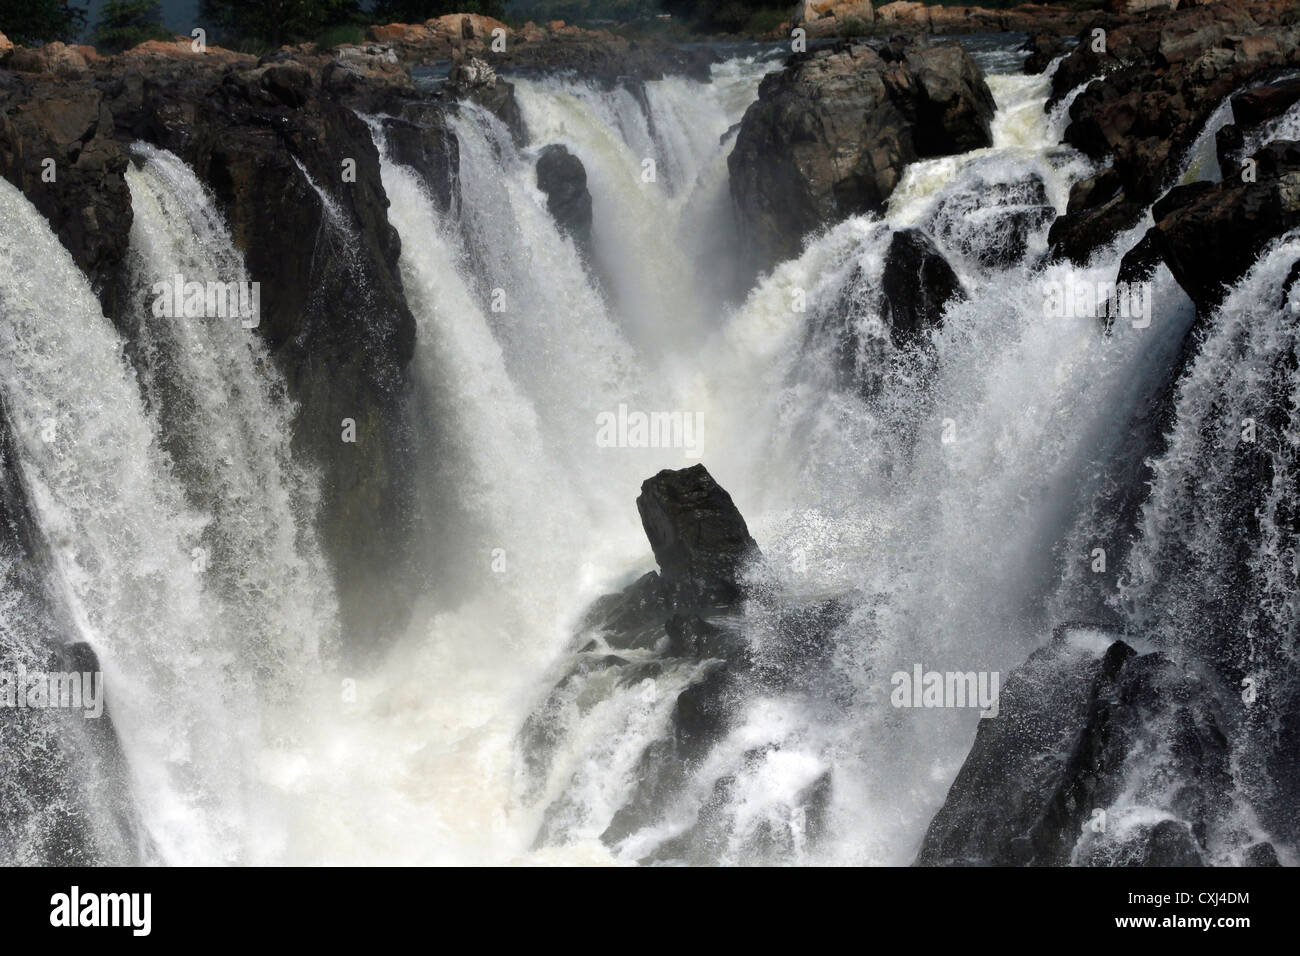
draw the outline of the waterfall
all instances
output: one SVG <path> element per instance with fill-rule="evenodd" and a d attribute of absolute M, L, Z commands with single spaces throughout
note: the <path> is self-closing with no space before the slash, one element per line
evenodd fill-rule
<path fill-rule="evenodd" d="M 1162 447 L 1143 428 L 1181 362 L 1196 310 L 1163 266 L 1150 279 L 1150 323 L 1052 314 L 1049 288 L 1109 282 L 1150 223 L 1148 216 L 1080 266 L 1046 262 L 1048 224 L 1095 165 L 1059 141 L 1074 94 L 1046 114 L 1050 77 L 995 72 L 992 146 L 910 164 L 883 212 L 852 216 L 805 239 L 801 254 L 755 278 L 742 271 L 727 176 L 734 130 L 777 58 L 744 55 L 714 65 L 711 83 L 678 77 L 610 87 L 562 75 L 512 79 L 530 141 L 520 146 L 497 116 L 468 101 L 447 112 L 459 147 L 458 202 L 445 210 L 389 141 L 383 117 L 368 116 L 401 252 L 397 268 L 416 327 L 411 406 L 422 588 L 407 631 L 371 670 L 342 664 L 334 578 L 315 532 L 321 481 L 290 443 L 298 411 L 253 319 L 159 316 L 157 304 L 176 281 L 245 286 L 252 280 L 213 196 L 177 155 L 139 143 L 130 168 L 129 306 L 116 329 L 50 226 L 12 185 L 0 181 L 0 393 L 22 485 L 49 562 L 42 600 L 12 585 L 24 556 L 0 539 L 0 641 L 36 655 L 56 638 L 90 645 L 105 672 L 136 844 L 114 840 L 106 808 L 88 814 L 109 857 L 164 863 L 621 863 L 674 856 L 674 841 L 706 819 L 718 837 L 693 862 L 907 865 L 966 756 L 980 719 L 976 710 L 891 707 L 891 674 L 912 669 L 1009 674 L 1072 616 L 1262 679 L 1271 700 L 1294 700 L 1295 546 L 1290 530 L 1295 429 L 1295 331 L 1281 307 L 1298 240 L 1275 243 L 1221 307 L 1172 399 L 1175 424 Z M 778 661 L 782 616 L 831 607 L 828 659 L 816 678 L 748 692 L 727 732 L 661 804 L 630 818 L 642 756 L 666 736 L 678 694 L 709 676 L 709 663 L 621 650 L 610 667 L 582 669 L 584 611 L 654 568 L 634 502 L 645 478 L 699 461 L 729 490 L 766 559 L 739 623 L 759 657 Z M 895 345 L 877 295 L 895 231 L 923 229 L 955 270 L 964 292 L 914 347 Z M 558 142 L 583 163 L 593 207 L 590 251 L 553 221 L 535 171 L 542 148 Z M 1263 786 L 1278 730 L 1259 716 L 1238 751 L 1240 828 L 1267 834 L 1287 796 Z M 599 439 L 601 419 L 628 410 L 689 415 L 703 424 L 693 447 L 611 447 Z M 354 263 L 346 212 L 298 165 L 326 209 L 319 253 Z M 1242 456 L 1277 480 L 1265 500 L 1237 501 Z M 88 792 L 102 770 L 71 741 L 69 775 Z M 1252 447 L 1210 426 L 1223 417 L 1257 425 Z M 1221 109 L 1189 159 L 1188 177 L 1210 158 Z M 1125 500 L 1116 485 L 1151 468 L 1149 498 Z M 1144 792 L 1135 782 L 1120 823 L 1150 819 Z M 843 334 L 861 344 L 856 379 L 841 368 Z M 1236 555 L 1234 527 L 1258 527 L 1258 546 Z M 1016 60 L 994 49 L 987 62 L 1013 72 Z M 31 859 L 50 852 L 31 836 L 20 839 Z"/>
<path fill-rule="evenodd" d="M 131 238 L 137 301 L 134 370 L 116 330 L 104 318 L 87 282 L 32 206 L 5 182 L 3 378 L 4 395 L 35 517 L 52 553 L 54 598 L 99 658 L 144 833 L 137 853 L 169 864 L 265 860 L 274 824 L 259 800 L 264 711 L 305 679 L 331 629 L 330 592 L 311 538 L 311 479 L 291 464 L 287 448 L 289 407 L 265 351 L 236 318 L 157 318 L 151 307 L 153 283 L 181 274 L 188 280 L 238 281 L 243 267 L 205 192 L 175 156 L 142 147 L 142 166 L 128 172 L 135 215 Z"/>
<path fill-rule="evenodd" d="M 602 459 L 598 482 L 588 481 L 592 412 L 619 400 L 703 412 L 707 466 L 732 493 L 769 558 L 808 569 L 791 577 L 790 594 L 847 594 L 854 609 L 839 639 L 835 676 L 853 705 L 807 698 L 759 699 L 654 829 L 630 835 L 615 853 L 635 859 L 688 824 L 720 778 L 734 778 L 736 846 L 758 825 L 792 827 L 790 799 L 833 770 L 834 862 L 905 862 L 967 750 L 974 717 L 935 712 L 903 723 L 887 706 L 889 674 L 919 660 L 938 668 L 1009 670 L 1044 639 L 1052 624 L 1045 605 L 1061 567 L 1088 557 L 1056 553 L 1088 488 L 1090 460 L 1106 454 L 1111 411 L 1137 399 L 1169 363 L 1187 323 L 1186 302 L 1166 274 L 1159 279 L 1161 308 L 1152 328 L 1103 334 L 1096 320 L 1045 318 L 1041 284 L 1052 279 L 1112 278 L 1128 235 L 1088 273 L 1057 265 L 1035 273 L 1027 261 L 993 271 L 963 257 L 958 214 L 943 201 L 997 181 L 1037 180 L 1058 210 L 1087 161 L 1058 150 L 1052 122 L 1042 111 L 1046 77 L 993 77 L 999 107 L 993 148 L 910 166 L 885 218 L 857 217 L 809 241 L 804 255 L 779 267 L 729 311 L 694 279 L 728 264 L 690 246 L 700 215 L 718 214 L 717 191 L 725 188 L 725 139 L 770 64 L 731 62 L 715 87 L 680 79 L 649 83 L 643 99 L 569 80 L 522 81 L 518 89 L 533 145 L 519 150 L 498 121 L 477 108 L 463 108 L 454 123 L 462 151 L 462 220 L 440 217 L 409 171 L 387 160 L 383 172 L 403 246 L 403 276 L 420 325 L 421 374 L 450 395 L 449 421 L 468 434 L 448 453 L 467 469 L 456 483 L 486 497 L 468 503 L 502 540 L 538 533 L 561 573 L 525 566 L 517 571 L 532 597 L 496 591 L 490 618 L 514 620 L 515 601 L 529 601 L 515 626 L 538 635 L 510 651 L 546 662 L 563 644 L 553 625 L 556 595 L 573 596 L 568 553 L 585 557 L 609 591 L 648 561 L 629 508 L 641 477 L 682 463 L 622 449 Z M 810 325 L 835 308 L 850 282 L 876 282 L 893 227 L 952 219 L 950 254 L 971 296 L 951 309 L 922 368 L 903 363 L 874 400 L 826 388 L 825 357 L 806 344 Z M 645 682 L 595 675 L 574 687 L 559 752 L 512 812 L 537 826 L 529 806 L 549 806 L 539 845 L 589 852 L 630 790 L 639 751 L 664 730 L 669 704 L 696 670 L 684 664 Z M 571 242 L 557 232 L 531 179 L 536 148 L 561 141 L 585 164 L 593 199 L 596 269 L 584 270 Z M 554 514 L 582 514 L 587 527 L 547 528 Z M 495 315 L 486 306 L 494 286 L 514 305 Z M 432 642 L 444 646 L 456 626 L 442 615 Z M 539 513 L 522 489 L 541 487 L 549 505 Z M 853 316 L 866 333 L 881 320 L 868 309 Z M 795 289 L 807 291 L 808 313 L 789 307 Z M 611 276 L 612 294 L 604 300 L 592 273 Z M 958 425 L 954 444 L 940 441 L 945 418 Z M 667 174 L 644 183 L 644 158 Z M 757 767 L 748 756 L 758 746 L 770 755 Z M 1029 241 L 1045 250 L 1045 226 Z M 749 84 L 727 84 L 741 70 Z"/>

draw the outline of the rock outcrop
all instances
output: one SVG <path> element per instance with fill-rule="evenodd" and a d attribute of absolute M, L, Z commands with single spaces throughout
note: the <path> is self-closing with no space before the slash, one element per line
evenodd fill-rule
<path fill-rule="evenodd" d="M 1247 272 L 1264 248 L 1275 238 L 1300 226 L 1300 143 L 1276 140 L 1250 158 L 1249 173 L 1242 166 L 1228 171 L 1222 183 L 1200 182 L 1174 188 L 1152 208 L 1156 223 L 1144 238 L 1141 250 L 1153 261 L 1162 260 L 1204 315 L 1218 304 L 1226 290 Z"/>
<path fill-rule="evenodd" d="M 907 165 L 919 158 L 959 153 L 991 144 L 992 96 L 975 62 L 956 44 L 925 46 L 904 44 L 877 50 L 865 44 L 844 45 L 790 58 L 786 68 L 763 79 L 757 101 L 746 111 L 729 161 L 730 184 L 742 238 L 758 271 L 797 254 L 805 235 L 855 214 L 881 210 Z"/>
<path fill-rule="evenodd" d="M 538 188 L 547 196 L 547 208 L 560 229 L 572 238 L 586 259 L 592 260 L 592 198 L 587 186 L 587 175 L 581 161 L 561 144 L 550 144 L 539 153 L 536 167 Z"/>
<path fill-rule="evenodd" d="M 1212 677 L 1180 667 L 1162 653 L 1139 654 L 1129 645 L 1088 627 L 1061 627 L 1050 642 L 1010 675 L 999 697 L 999 715 L 981 721 L 974 746 L 930 826 L 917 859 L 919 865 L 1206 865 L 1208 835 L 1227 817 L 1231 781 L 1228 740 L 1232 721 L 1215 702 L 1221 698 Z"/>
<path fill-rule="evenodd" d="M 1300 64 L 1300 24 L 1293 6 L 1273 0 L 1225 1 L 1118 24 L 1101 19 L 1080 34 L 1079 43 L 1053 75 L 1052 104 L 1085 82 L 1089 84 L 1073 101 L 1064 140 L 1096 160 L 1109 160 L 1119 191 L 1098 196 L 1098 205 L 1076 205 L 1053 227 L 1052 256 L 1084 263 L 1099 243 L 1114 237 L 1115 230 L 1135 225 L 1146 207 L 1171 186 L 1190 147 L 1219 103 L 1250 80 Z"/>
<path fill-rule="evenodd" d="M 285 51 L 261 59 L 212 48 L 200 55 L 181 43 L 151 42 L 71 75 L 47 62 L 10 56 L 11 72 L 0 73 L 0 172 L 29 196 L 89 277 L 108 315 L 130 340 L 137 317 L 131 314 L 127 252 L 132 211 L 124 176 L 132 142 L 141 141 L 176 152 L 210 188 L 262 294 L 259 333 L 264 336 L 299 406 L 293 445 L 322 471 L 323 498 L 319 527 L 334 562 L 346 629 L 387 621 L 395 630 L 406 602 L 400 573 L 408 468 L 404 415 L 407 367 L 414 345 L 414 321 L 406 304 L 397 267 L 399 240 L 386 218 L 387 203 L 371 132 L 350 107 L 333 60 Z M 339 228 L 352 253 L 344 263 L 317 254 L 317 242 Z M 345 68 L 353 89 L 369 88 L 367 70 Z M 345 418 L 356 422 L 356 445 L 338 438 Z M 329 211 L 317 188 L 332 198 L 337 217 Z M 55 181 L 44 180 L 51 159 Z"/>
<path fill-rule="evenodd" d="M 881 279 L 881 310 L 896 346 L 903 348 L 918 342 L 928 330 L 939 325 L 944 311 L 952 300 L 966 297 L 958 276 L 929 236 L 917 229 L 904 229 L 894 233 L 887 253 Z"/>
<path fill-rule="evenodd" d="M 607 30 L 588 30 L 556 21 L 542 26 L 529 22 L 517 31 L 492 18 L 467 14 L 450 14 L 419 24 L 396 24 L 369 27 L 368 39 L 393 49 L 402 63 L 425 64 L 478 58 L 498 69 L 506 67 L 530 70 L 570 69 L 604 84 L 662 78 L 666 74 L 682 74 L 705 80 L 717 55 L 706 49 L 685 50 L 671 44 L 650 40 L 632 40 Z"/>
<path fill-rule="evenodd" d="M 443 90 L 457 100 L 468 100 L 478 104 L 492 113 L 506 125 L 516 145 L 522 146 L 528 141 L 528 135 L 520 108 L 515 98 L 513 85 L 500 79 L 491 65 L 475 56 L 467 60 L 453 64 Z"/>
<path fill-rule="evenodd" d="M 884 4 L 874 4 L 866 0 L 803 0 L 795 6 L 791 25 L 803 27 L 813 38 L 908 34 L 929 34 L 944 35 L 1005 32 L 1037 34 L 1066 34 L 1075 32 L 1095 15 L 1095 11 L 1043 4 L 1026 4 L 1004 9 L 990 9 L 978 6 L 951 6 L 899 0 Z"/>

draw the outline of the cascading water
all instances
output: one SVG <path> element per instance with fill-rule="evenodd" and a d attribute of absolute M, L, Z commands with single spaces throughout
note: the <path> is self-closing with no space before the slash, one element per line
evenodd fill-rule
<path fill-rule="evenodd" d="M 0 387 L 36 521 L 52 555 L 49 595 L 97 654 L 114 692 L 110 700 L 141 836 L 127 855 L 164 862 L 459 863 L 678 860 L 674 840 L 706 820 L 716 836 L 692 861 L 908 864 L 971 745 L 976 712 L 891 708 L 890 674 L 913 669 L 1010 672 L 1070 615 L 1103 610 L 1169 644 L 1195 623 L 1197 578 L 1168 570 L 1223 548 L 1221 528 L 1189 519 L 1177 500 L 1188 475 L 1201 473 L 1197 409 L 1261 382 L 1214 379 L 1215 351 L 1250 349 L 1284 370 L 1290 330 L 1256 322 L 1250 302 L 1277 299 L 1295 244 L 1274 249 L 1222 309 L 1225 318 L 1176 399 L 1180 417 L 1129 554 L 1122 520 L 1104 509 L 1117 459 L 1140 465 L 1150 449 L 1119 428 L 1150 403 L 1179 360 L 1195 310 L 1162 267 L 1152 280 L 1150 324 L 1046 315 L 1044 284 L 1108 282 L 1149 222 L 1120 235 L 1085 268 L 1042 263 L 1048 223 L 1091 164 L 1059 143 L 1067 105 L 1045 115 L 1049 76 L 1024 77 L 996 49 L 985 56 L 997 105 L 992 148 L 912 164 L 882 216 L 856 216 L 806 240 L 803 252 L 747 286 L 735 256 L 727 167 L 735 127 L 776 59 L 746 56 L 715 65 L 711 84 L 669 76 L 634 92 L 557 77 L 516 81 L 528 146 L 486 110 L 462 102 L 450 120 L 459 145 L 459 203 L 444 211 L 371 118 L 407 302 L 416 320 L 417 462 L 430 582 L 403 640 L 340 701 L 333 664 L 338 612 L 314 532 L 316 482 L 289 451 L 294 411 L 265 348 L 235 319 L 158 319 L 150 306 L 157 281 L 248 279 L 209 194 L 175 155 L 141 146 L 130 171 L 134 316 L 129 355 L 51 229 L 12 187 L 2 182 Z M 765 556 L 743 624 L 759 658 L 777 655 L 782 616 L 819 601 L 835 608 L 830 654 L 817 680 L 749 694 L 724 737 L 652 812 L 627 816 L 643 754 L 666 734 L 677 694 L 708 676 L 708 664 L 628 651 L 614 667 L 574 670 L 582 614 L 595 598 L 628 585 L 652 565 L 633 501 L 644 478 L 700 459 L 731 493 Z M 931 233 L 966 290 L 917 349 L 894 346 L 876 296 L 892 234 L 909 226 Z M 537 154 L 560 142 L 582 161 L 593 201 L 592 258 L 552 220 L 536 179 Z M 691 449 L 602 447 L 598 419 L 621 408 L 699 415 L 703 431 Z M 1270 531 L 1250 565 L 1261 580 L 1282 580 L 1291 542 Z M 841 375 L 837 335 L 847 329 L 869 354 L 870 387 Z M 1267 615 L 1261 633 L 1292 628 L 1294 592 L 1278 583 Z M 1088 571 L 1096 546 L 1114 548 L 1123 578 Z M 1231 475 L 1208 474 L 1209 499 L 1230 495 Z M 326 188 L 313 182 L 333 229 L 345 230 Z M 1282 489 L 1259 520 L 1280 529 Z M 24 616 L 5 594 L 6 626 L 17 634 Z M 1286 431 L 1269 452 L 1285 458 L 1296 442 Z M 1279 670 L 1278 641 L 1257 651 Z M 980 207 L 996 193 L 999 216 Z"/>
<path fill-rule="evenodd" d="M 136 855 L 161 862 L 257 862 L 274 842 L 275 817 L 258 798 L 264 711 L 309 675 L 320 646 L 331 639 L 330 588 L 313 545 L 311 481 L 289 461 L 284 388 L 253 334 L 235 318 L 160 318 L 152 307 L 155 283 L 239 275 L 238 255 L 197 179 L 172 155 L 142 147 L 142 167 L 128 171 L 135 215 L 131 240 L 136 282 L 138 377 L 85 281 L 40 216 L 5 183 L 5 396 L 33 509 L 53 558 L 52 598 L 73 622 L 74 636 L 94 648 L 112 693 L 108 704 L 122 747 L 142 825 Z"/>

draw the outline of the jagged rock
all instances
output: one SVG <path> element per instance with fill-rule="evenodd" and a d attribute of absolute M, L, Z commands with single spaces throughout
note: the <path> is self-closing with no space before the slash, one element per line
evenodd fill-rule
<path fill-rule="evenodd" d="M 1033 35 L 1021 48 L 1028 53 L 1023 68 L 1025 74 L 1036 75 L 1043 73 L 1054 59 L 1065 53 L 1065 41 L 1059 34 L 1053 33 Z"/>
<path fill-rule="evenodd" d="M 703 677 L 693 683 L 678 696 L 673 713 L 673 735 L 676 757 L 688 766 L 702 759 L 713 745 L 725 732 L 730 715 L 729 700 L 735 689 L 735 672 L 723 662 L 716 662 L 707 666 Z"/>
<path fill-rule="evenodd" d="M 466 99 L 476 103 L 495 115 L 505 124 L 517 146 L 527 144 L 528 136 L 521 111 L 515 98 L 513 85 L 499 78 L 492 66 L 483 60 L 475 57 L 453 65 L 443 89 L 455 99 Z"/>
<path fill-rule="evenodd" d="M 623 592 L 597 600 L 579 629 L 573 665 L 526 723 L 521 739 L 528 771 L 527 795 L 540 794 L 566 732 L 564 715 L 593 708 L 600 696 L 669 672 L 690 672 L 689 684 L 674 697 L 665 733 L 645 745 L 632 772 L 636 783 L 601 834 L 602 841 L 613 847 L 660 819 L 733 724 L 739 709 L 755 688 L 811 687 L 810 676 L 826 669 L 830 633 L 845 624 L 848 606 L 836 601 L 817 602 L 806 607 L 770 607 L 757 626 L 773 632 L 757 660 L 736 603 L 742 592 L 738 574 L 759 553 L 734 503 L 701 465 L 678 471 L 664 471 L 645 482 L 637 504 L 662 573 L 648 573 Z M 645 859 L 718 860 L 722 818 L 703 811 L 696 827 L 645 852 Z M 803 812 L 807 842 L 819 835 L 831 783 L 828 773 L 802 790 L 788 813 Z M 581 799 L 565 791 L 547 806 L 536 843 L 561 841 Z M 769 837 L 780 842 L 781 834 L 763 835 L 746 852 L 762 853 Z M 747 767 L 766 758 L 767 750 L 745 755 Z M 718 815 L 727 812 L 724 800 L 713 807 Z M 627 657 L 608 654 L 611 647 Z"/>
<path fill-rule="evenodd" d="M 739 576 L 746 564 L 758 556 L 758 549 L 729 494 L 717 484 L 702 464 L 678 471 L 665 470 L 643 483 L 637 505 L 644 529 L 662 573 L 662 583 L 674 606 L 684 609 L 714 610 L 735 607 L 741 596 Z"/>
<path fill-rule="evenodd" d="M 15 47 L 5 34 L 0 33 L 0 62 L 4 62 L 7 57 L 14 52 Z"/>
<path fill-rule="evenodd" d="M 958 153 L 991 144 L 990 122 L 995 105 L 978 67 L 958 45 L 906 46 L 903 58 L 891 63 L 871 46 L 856 44 L 791 57 L 786 68 L 763 78 L 757 101 L 748 108 L 728 162 L 740 229 L 754 266 L 761 270 L 798 253 L 804 235 L 852 215 L 882 209 L 907 164 L 921 157 Z"/>
<path fill-rule="evenodd" d="M 1130 203 L 1142 206 L 1155 200 L 1165 188 L 1205 123 L 1223 99 L 1251 79 L 1282 67 L 1300 65 L 1300 30 L 1286 4 L 1267 0 L 1253 3 L 1214 3 L 1120 25 L 1097 21 L 1106 28 L 1104 50 L 1099 52 L 1088 28 L 1081 33 L 1079 45 L 1066 57 L 1054 76 L 1051 105 L 1084 81 L 1094 80 L 1072 103 L 1065 140 L 1096 160 L 1110 156 Z"/>
<path fill-rule="evenodd" d="M 1167 265 L 1177 281 L 1204 313 L 1218 303 L 1227 287 L 1244 275 L 1270 240 L 1300 225 L 1300 143 L 1277 140 L 1255 154 L 1254 182 L 1244 181 L 1240 170 L 1232 170 L 1220 184 L 1196 183 L 1176 188 L 1152 208 L 1156 224 L 1143 240 Z"/>
<path fill-rule="evenodd" d="M 571 236 L 587 257 L 591 259 L 592 198 L 587 186 L 586 172 L 581 161 L 562 145 L 552 144 L 544 148 L 539 155 L 536 167 L 538 188 L 547 195 L 547 207 L 560 229 Z"/>
<path fill-rule="evenodd" d="M 654 648 L 665 638 L 665 621 L 673 612 L 668 594 L 658 572 L 649 572 L 623 591 L 599 598 L 586 613 L 580 630 L 583 634 L 594 630 L 603 634 L 608 644 L 615 649 Z"/>
<path fill-rule="evenodd" d="M 743 635 L 725 623 L 719 624 L 711 623 L 698 616 L 674 614 L 664 625 L 668 638 L 664 651 L 667 655 L 700 659 L 744 660 L 748 652 L 748 647 Z"/>
<path fill-rule="evenodd" d="M 1231 773 L 1228 742 L 1229 723 L 1219 704 L 1223 690 L 1212 678 L 1176 665 L 1162 653 L 1137 654 L 1126 642 L 1114 641 L 1098 658 L 1096 647 L 1106 639 L 1095 631 L 1065 627 L 1005 681 L 997 716 L 982 721 L 972 750 L 928 830 L 916 863 L 923 865 L 1060 865 L 1071 861 L 1118 865 L 1201 865 L 1209 829 L 1223 820 L 1228 810 Z M 1165 823 L 1133 833 L 1116 825 L 1127 807 L 1115 803 L 1122 797 L 1169 816 Z"/>
<path fill-rule="evenodd" d="M 903 229 L 895 232 L 890 243 L 881 280 L 882 313 L 889 325 L 895 344 L 902 349 L 921 340 L 927 330 L 940 324 L 944 310 L 953 299 L 964 299 L 966 295 L 955 272 L 929 236 L 917 229 Z"/>

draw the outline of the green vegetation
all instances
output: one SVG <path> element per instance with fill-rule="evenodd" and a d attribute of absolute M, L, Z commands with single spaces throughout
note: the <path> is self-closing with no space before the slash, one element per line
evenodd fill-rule
<path fill-rule="evenodd" d="M 794 3 L 775 3 L 771 0 L 662 0 L 662 7 L 674 16 L 684 20 L 696 29 L 708 32 L 733 33 L 750 32 L 750 22 L 777 24 L 789 17 L 793 9 Z"/>
<path fill-rule="evenodd" d="M 86 12 L 68 0 L 0 0 L 0 31 L 16 44 L 31 45 L 58 40 L 68 42 L 74 42 L 86 23 Z"/>
<path fill-rule="evenodd" d="M 98 50 L 108 53 L 117 53 L 149 40 L 167 40 L 173 35 L 163 27 L 161 14 L 157 0 L 110 0 L 104 6 L 92 37 L 92 42 Z"/>
<path fill-rule="evenodd" d="M 371 13 L 364 19 L 369 23 L 418 23 L 433 18 L 453 13 L 477 14 L 502 19 L 506 13 L 504 0 L 375 0 Z"/>
<path fill-rule="evenodd" d="M 327 31 L 341 26 L 359 24 L 365 21 L 359 0 L 200 0 L 199 11 L 201 19 L 214 25 L 222 42 L 242 41 L 235 44 L 241 48 L 266 45 L 273 49 L 282 45 L 313 40 Z"/>

